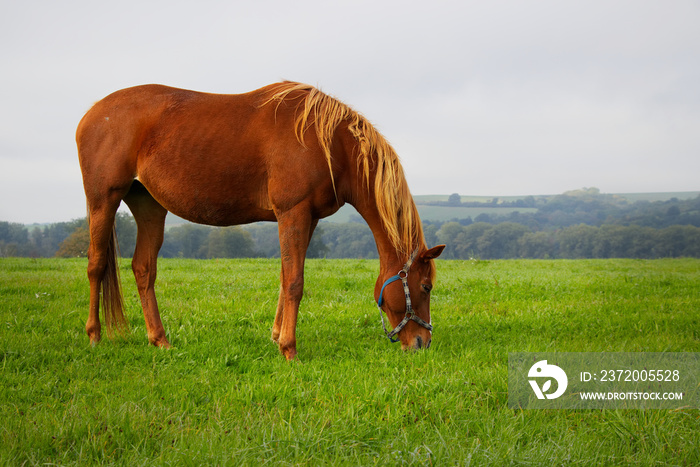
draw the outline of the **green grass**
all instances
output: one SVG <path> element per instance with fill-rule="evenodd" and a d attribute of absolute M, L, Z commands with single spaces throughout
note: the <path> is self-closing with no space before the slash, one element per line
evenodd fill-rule
<path fill-rule="evenodd" d="M 700 351 L 700 260 L 480 261 L 440 261 L 433 301 L 434 344 L 430 350 L 405 354 L 383 337 L 372 295 L 378 262 L 356 260 L 308 260 L 305 293 L 298 329 L 300 363 L 287 363 L 269 338 L 279 286 L 278 260 L 161 260 L 157 286 L 163 321 L 174 349 L 167 351 L 148 346 L 144 322 L 128 261 L 120 266 L 132 333 L 90 347 L 83 329 L 89 302 L 84 260 L 0 259 L 0 465 L 68 464 L 283 465 L 397 465 L 570 464 L 697 465 L 700 461 L 700 411 L 694 408 L 673 411 L 513 410 L 507 408 L 507 352 L 526 351 Z"/>

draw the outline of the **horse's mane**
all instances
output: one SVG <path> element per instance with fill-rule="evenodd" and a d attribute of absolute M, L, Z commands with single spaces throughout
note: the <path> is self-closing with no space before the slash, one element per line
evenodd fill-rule
<path fill-rule="evenodd" d="M 358 169 L 369 190 L 372 168 L 374 172 L 374 197 L 382 223 L 393 246 L 402 257 L 406 258 L 415 249 L 425 245 L 422 227 L 415 204 L 408 187 L 398 156 L 390 144 L 373 125 L 360 114 L 345 104 L 309 85 L 292 82 L 285 82 L 274 86 L 269 90 L 272 94 L 265 104 L 275 101 L 279 103 L 286 99 L 294 100 L 299 99 L 295 124 L 296 137 L 304 145 L 304 134 L 311 126 L 315 127 L 318 142 L 326 157 L 335 191 L 331 160 L 331 144 L 336 130 L 341 122 L 347 121 L 349 130 L 357 142 Z"/>

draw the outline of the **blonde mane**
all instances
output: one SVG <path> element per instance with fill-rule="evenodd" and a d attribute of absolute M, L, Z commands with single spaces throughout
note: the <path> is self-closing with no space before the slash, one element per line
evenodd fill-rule
<path fill-rule="evenodd" d="M 414 249 L 426 247 L 421 224 L 416 207 L 406 182 L 403 170 L 396 152 L 381 134 L 360 114 L 345 104 L 309 85 L 292 82 L 283 82 L 270 89 L 273 94 L 264 104 L 277 101 L 278 105 L 286 99 L 302 99 L 297 106 L 297 113 L 295 123 L 295 133 L 300 143 L 304 145 L 304 133 L 314 125 L 318 142 L 326 157 L 335 192 L 335 182 L 332 171 L 331 143 L 337 128 L 343 121 L 347 122 L 349 130 L 357 142 L 358 169 L 369 190 L 371 173 L 374 169 L 374 197 L 382 223 L 392 245 L 403 258 L 407 258 Z M 289 96 L 295 92 L 300 92 L 298 96 Z"/>

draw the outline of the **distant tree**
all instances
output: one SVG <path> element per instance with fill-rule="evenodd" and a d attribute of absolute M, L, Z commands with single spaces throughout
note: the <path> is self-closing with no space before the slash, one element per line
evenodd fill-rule
<path fill-rule="evenodd" d="M 632 225 L 627 227 L 630 237 L 630 243 L 628 253 L 630 258 L 654 258 L 654 245 L 656 234 L 656 230 L 648 227 L 643 227 L 635 225 Z"/>
<path fill-rule="evenodd" d="M 473 224 L 474 222 L 471 217 L 468 217 L 457 220 L 453 220 L 454 222 L 458 222 L 459 224 L 463 226 L 467 226 Z"/>
<path fill-rule="evenodd" d="M 25 256 L 29 241 L 29 234 L 27 229 L 23 224 L 6 222 L 2 221 L 0 224 L 0 257 L 4 257 Z"/>
<path fill-rule="evenodd" d="M 559 245 L 560 257 L 573 259 L 580 258 L 592 258 L 595 239 L 597 231 L 597 227 L 581 224 L 580 225 L 568 227 L 558 232 L 557 237 Z"/>
<path fill-rule="evenodd" d="M 477 240 L 477 251 L 481 257 L 498 259 L 513 258 L 518 257 L 518 240 L 529 230 L 524 226 L 519 224 L 507 222 L 495 225 L 485 231 Z"/>
<path fill-rule="evenodd" d="M 7 243 L 15 243 L 20 244 L 28 242 L 28 232 L 26 228 L 23 224 L 15 223 L 11 223 L 2 221 L 0 224 L 0 241 L 3 241 Z"/>
<path fill-rule="evenodd" d="M 424 224 L 423 227 L 424 235 L 426 242 L 427 246 L 433 246 L 439 243 L 437 236 L 438 227 L 433 224 Z"/>
<path fill-rule="evenodd" d="M 57 257 L 87 257 L 90 240 L 90 235 L 87 226 L 80 226 L 73 231 L 60 245 L 58 250 L 55 255 Z"/>
<path fill-rule="evenodd" d="M 693 226 L 686 226 L 674 225 L 658 231 L 655 252 L 657 256 L 662 257 L 700 256 L 700 229 Z"/>
<path fill-rule="evenodd" d="M 181 226 L 173 227 L 169 229 L 165 232 L 165 237 L 163 246 L 160 253 L 163 257 L 204 258 L 207 256 L 207 241 L 212 228 L 200 225 L 187 223 Z"/>
<path fill-rule="evenodd" d="M 165 230 L 164 239 L 163 243 L 159 251 L 159 256 L 166 258 L 173 258 L 182 257 L 180 249 L 180 245 L 174 239 L 172 233 L 171 235 L 172 230 L 179 227 L 173 227 Z"/>
<path fill-rule="evenodd" d="M 61 257 L 86 257 L 90 240 L 89 228 L 87 218 L 81 218 L 68 222 L 52 224 L 41 229 L 37 228 L 31 233 L 33 248 L 42 256 L 48 257 L 52 256 Z M 136 238 L 136 225 L 132 216 L 127 213 L 117 213 L 115 223 L 121 257 L 129 257 L 133 256 Z"/>
<path fill-rule="evenodd" d="M 478 241 L 488 232 L 494 227 L 492 225 L 484 222 L 477 222 L 465 227 L 464 227 L 460 234 L 456 236 L 454 248 L 456 257 L 461 259 L 480 258 L 485 258 L 485 252 L 481 250 L 481 246 Z"/>
<path fill-rule="evenodd" d="M 459 235 L 463 233 L 464 227 L 457 222 L 449 222 L 442 225 L 435 235 L 439 243 L 447 245 L 448 247 L 443 254 L 445 259 L 452 258 L 459 258 L 457 247 L 463 243 L 458 240 Z"/>
<path fill-rule="evenodd" d="M 15 257 L 20 256 L 19 251 L 19 245 L 15 242 L 5 242 L 4 240 L 0 240 L 0 257 Z"/>
<path fill-rule="evenodd" d="M 329 251 L 329 249 L 323 241 L 324 229 L 320 224 L 314 232 L 307 251 L 307 258 L 325 258 Z"/>
<path fill-rule="evenodd" d="M 233 227 L 217 228 L 212 230 L 208 236 L 207 245 L 207 258 L 241 258 L 254 256 L 254 243 L 250 233 L 237 226 Z"/>
<path fill-rule="evenodd" d="M 71 234 L 75 227 L 68 223 L 63 222 L 61 223 L 54 224 L 47 226 L 44 230 L 44 256 L 49 257 L 54 256 L 56 251 L 58 250 L 62 242 Z"/>
<path fill-rule="evenodd" d="M 134 219 L 130 214 L 122 212 L 117 212 L 115 219 L 115 226 L 119 245 L 120 255 L 123 257 L 133 257 L 136 243 L 137 227 Z"/>
<path fill-rule="evenodd" d="M 73 221 L 57 223 L 46 225 L 42 227 L 35 227 L 31 230 L 30 235 L 28 249 L 28 255 L 34 257 L 50 257 L 54 256 L 62 243 L 85 219 Z"/>
<path fill-rule="evenodd" d="M 461 203 L 461 197 L 458 193 L 454 193 L 449 196 L 447 203 L 450 205 L 459 206 Z"/>
<path fill-rule="evenodd" d="M 598 258 L 613 258 L 630 257 L 633 246 L 632 236 L 633 230 L 627 227 L 612 225 L 604 225 L 597 229 L 592 252 L 592 256 Z"/>
<path fill-rule="evenodd" d="M 532 195 L 527 197 L 518 199 L 514 202 L 514 206 L 517 207 L 530 208 L 534 208 L 536 203 L 535 199 Z"/>
<path fill-rule="evenodd" d="M 256 256 L 269 257 L 267 258 L 280 257 L 280 247 L 278 231 L 278 227 L 276 223 L 258 223 L 256 224 L 249 225 L 242 227 L 247 231 L 251 233 L 255 246 Z"/>
<path fill-rule="evenodd" d="M 681 215 L 680 207 L 676 204 L 669 207 L 666 212 L 666 217 L 675 218 L 676 218 Z"/>
<path fill-rule="evenodd" d="M 492 217 L 490 214 L 486 213 L 481 213 L 474 218 L 474 222 L 477 223 L 492 223 L 493 221 Z"/>
<path fill-rule="evenodd" d="M 378 256 L 376 245 L 371 231 L 367 225 L 358 223 L 336 224 L 328 223 L 323 225 L 324 232 L 323 236 L 323 240 L 329 249 L 328 258 L 377 258 Z"/>
<path fill-rule="evenodd" d="M 551 235 L 545 232 L 540 231 L 538 232 L 525 232 L 518 240 L 519 256 L 523 258 L 542 259 L 557 257 L 556 245 Z"/>
<path fill-rule="evenodd" d="M 700 228 L 692 226 L 687 225 L 682 227 L 684 231 L 685 239 L 685 247 L 682 254 L 687 257 L 700 257 Z"/>
<path fill-rule="evenodd" d="M 44 229 L 41 227 L 35 227 L 30 231 L 29 238 L 29 244 L 31 245 L 30 256 L 35 257 L 39 257 L 44 256 L 44 248 L 43 233 Z"/>
<path fill-rule="evenodd" d="M 585 197 L 594 197 L 600 195 L 600 191 L 597 187 L 593 187 L 587 188 L 586 187 L 576 190 L 571 190 L 564 193 L 563 196 L 578 197 L 584 198 Z"/>

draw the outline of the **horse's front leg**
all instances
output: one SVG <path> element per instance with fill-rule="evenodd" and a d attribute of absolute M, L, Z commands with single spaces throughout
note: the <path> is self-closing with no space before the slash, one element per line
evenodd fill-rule
<path fill-rule="evenodd" d="M 280 289 L 278 302 L 276 310 L 275 318 L 271 334 L 271 338 L 275 343 L 279 343 L 284 314 L 284 288 L 282 284 L 284 284 L 284 274 L 283 271 L 280 275 Z M 304 251 L 308 250 L 309 245 L 315 229 L 318 223 L 318 220 L 313 220 L 310 227 L 307 244 Z"/>
<path fill-rule="evenodd" d="M 280 301 L 273 329 L 273 340 L 279 324 L 278 343 L 281 352 L 289 361 L 297 356 L 296 343 L 296 328 L 299 305 L 303 296 L 304 276 L 304 264 L 310 237 L 317 222 L 312 221 L 309 211 L 299 208 L 285 213 L 278 214 L 279 233 L 282 265 Z"/>

